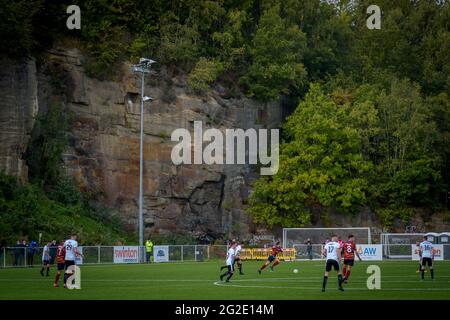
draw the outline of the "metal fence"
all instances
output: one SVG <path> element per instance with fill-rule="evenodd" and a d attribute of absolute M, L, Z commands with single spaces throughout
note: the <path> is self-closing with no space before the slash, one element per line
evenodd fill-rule
<path fill-rule="evenodd" d="M 190 261 L 195 262 L 207 261 L 211 260 L 224 259 L 226 255 L 227 245 L 168 245 L 168 254 L 170 262 L 186 262 Z M 0 250 L 0 267 L 30 267 L 42 265 L 42 259 L 43 247 L 37 247 L 33 253 L 28 247 L 5 247 Z M 80 246 L 83 254 L 83 259 L 82 264 L 110 264 L 114 263 L 114 246 Z M 145 263 L 145 247 L 139 247 L 140 263 Z"/>
<path fill-rule="evenodd" d="M 169 262 L 199 262 L 225 259 L 227 250 L 227 246 L 223 245 L 167 245 L 168 249 L 167 253 Z M 0 249 L 0 268 L 15 267 L 27 267 L 38 266 L 42 264 L 42 247 L 37 248 L 33 255 L 28 248 L 20 247 L 7 247 Z M 83 258 L 82 264 L 114 264 L 114 246 L 82 246 Z M 383 260 L 392 260 L 401 259 L 412 260 L 412 248 L 410 244 L 382 244 Z M 303 244 L 296 244 L 292 246 L 295 250 L 295 260 L 323 260 L 322 252 L 323 244 L 315 244 L 310 247 Z M 450 260 L 450 245 L 446 244 L 442 246 L 440 254 L 443 260 Z M 145 247 L 139 247 L 140 263 L 145 263 Z"/>

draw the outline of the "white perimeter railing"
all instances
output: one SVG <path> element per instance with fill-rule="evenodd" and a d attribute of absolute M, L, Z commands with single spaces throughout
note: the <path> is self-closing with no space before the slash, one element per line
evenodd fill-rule
<path fill-rule="evenodd" d="M 227 249 L 227 245 L 165 245 L 157 246 L 155 245 L 149 262 L 197 262 L 217 260 L 225 260 Z M 76 263 L 85 264 L 104 264 L 127 263 L 147 263 L 147 258 L 145 247 L 131 246 L 80 246 L 83 256 L 83 260 Z M 23 267 L 38 266 L 42 264 L 42 247 L 36 248 L 35 254 L 31 254 L 29 247 L 5 247 L 0 249 L 0 268 L 15 267 Z M 413 248 L 411 244 L 375 244 L 357 245 L 361 255 L 365 253 L 369 255 L 374 254 L 376 249 L 380 253 L 379 258 L 373 260 L 413 260 Z M 293 247 L 296 251 L 295 260 L 323 260 L 322 252 L 323 244 L 315 244 L 310 246 L 303 244 L 294 244 Z M 436 260 L 450 260 L 450 244 L 434 245 L 439 251 L 439 256 Z M 56 254 L 54 249 L 49 253 Z"/>

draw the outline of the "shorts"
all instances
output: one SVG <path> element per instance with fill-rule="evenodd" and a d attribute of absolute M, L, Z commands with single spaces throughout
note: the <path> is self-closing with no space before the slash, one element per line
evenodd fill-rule
<path fill-rule="evenodd" d="M 354 264 L 354 259 L 344 259 L 344 265 L 353 266 Z"/>
<path fill-rule="evenodd" d="M 428 258 L 424 257 L 426 258 L 422 258 L 422 266 L 429 265 L 427 266 L 432 267 L 433 262 L 432 259 L 433 258 Z"/>
<path fill-rule="evenodd" d="M 75 261 L 71 260 L 66 260 L 65 263 L 65 270 L 69 269 L 67 268 L 73 265 L 75 265 Z"/>
<path fill-rule="evenodd" d="M 61 271 L 65 269 L 65 263 L 57 263 L 57 271 Z"/>
<path fill-rule="evenodd" d="M 339 271 L 339 265 L 338 261 L 332 259 L 328 259 L 326 262 L 326 272 L 330 272 L 332 268 L 333 266 L 334 268 L 334 270 Z"/>
<path fill-rule="evenodd" d="M 275 257 L 271 255 L 270 255 L 267 260 L 270 262 L 272 262 L 277 258 Z"/>
<path fill-rule="evenodd" d="M 50 265 L 50 260 L 43 260 L 42 263 L 44 266 Z"/>

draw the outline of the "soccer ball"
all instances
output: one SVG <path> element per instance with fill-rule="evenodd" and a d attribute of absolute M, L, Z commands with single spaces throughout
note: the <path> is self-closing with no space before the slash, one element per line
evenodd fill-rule
<path fill-rule="evenodd" d="M 295 274 L 298 273 L 298 269 L 294 269 L 293 271 Z"/>

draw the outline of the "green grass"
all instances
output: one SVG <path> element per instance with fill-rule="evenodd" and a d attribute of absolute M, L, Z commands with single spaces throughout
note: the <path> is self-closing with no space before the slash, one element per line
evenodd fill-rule
<path fill-rule="evenodd" d="M 51 287 L 55 270 L 51 270 L 51 278 L 41 278 L 38 268 L 0 269 L 0 299 L 209 299 L 378 299 L 450 299 L 450 261 L 435 261 L 436 279 L 431 282 L 429 273 L 425 274 L 425 281 L 419 281 L 419 276 L 416 272 L 417 261 L 362 262 L 355 265 L 345 292 L 338 292 L 337 287 L 337 278 L 334 271 L 330 277 L 326 293 L 321 292 L 321 287 L 324 265 L 323 261 L 293 262 L 282 262 L 272 273 L 267 269 L 263 271 L 262 275 L 258 275 L 257 268 L 263 262 L 251 261 L 244 262 L 244 276 L 235 274 L 230 283 L 218 283 L 220 261 L 213 262 L 152 264 L 148 265 L 99 265 L 81 266 L 81 290 L 72 290 Z M 375 264 L 381 267 L 381 290 L 368 290 L 366 286 L 367 277 L 366 270 L 369 264 Z M 300 269 L 297 274 L 292 273 L 295 268 Z"/>

